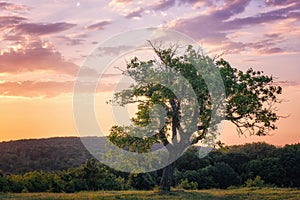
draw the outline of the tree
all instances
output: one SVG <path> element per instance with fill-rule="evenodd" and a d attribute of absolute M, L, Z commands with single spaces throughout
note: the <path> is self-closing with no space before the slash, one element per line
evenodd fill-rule
<path fill-rule="evenodd" d="M 149 190 L 153 189 L 155 185 L 155 181 L 151 175 L 152 174 L 146 173 L 141 173 L 135 174 L 137 173 L 131 173 L 128 178 L 129 179 L 128 181 L 130 185 L 131 186 L 136 189 L 139 190 Z"/>
<path fill-rule="evenodd" d="M 287 180 L 283 181 L 286 187 L 300 187 L 300 143 L 292 145 L 287 145 L 283 148 L 282 148 L 280 153 L 281 155 L 279 156 L 281 165 L 284 169 L 286 172 L 285 177 L 283 177 Z"/>
<path fill-rule="evenodd" d="M 278 156 L 277 153 L 278 155 L 277 151 L 278 151 L 274 145 L 268 144 L 264 142 L 256 142 L 258 143 L 253 143 L 241 145 L 235 145 L 230 147 L 230 152 L 244 153 L 245 154 L 252 160 L 253 159 L 261 159 L 273 156 Z"/>
<path fill-rule="evenodd" d="M 197 147 L 193 146 L 192 146 L 176 161 L 176 168 L 180 171 L 194 170 L 198 170 L 199 168 L 203 168 L 209 165 L 210 163 L 208 159 L 206 158 L 200 158 L 199 155 L 199 151 Z"/>
<path fill-rule="evenodd" d="M 214 183 L 217 183 L 217 187 L 223 189 L 224 189 L 230 186 L 237 185 L 240 183 L 240 178 L 236 172 L 227 164 L 220 162 L 222 163 L 218 163 L 214 166 L 208 166 L 207 168 L 209 175 L 210 176 L 211 176 Z"/>
<path fill-rule="evenodd" d="M 28 172 L 23 175 L 24 186 L 28 192 L 45 192 L 48 190 L 49 184 L 49 183 L 46 176 L 46 172 L 41 171 L 37 172 L 38 171 L 31 171 L 33 172 Z"/>
<path fill-rule="evenodd" d="M 244 169 L 243 169 L 245 164 L 249 162 L 250 159 L 249 158 L 245 153 L 233 152 L 228 152 L 230 153 L 226 153 L 222 158 L 221 156 L 220 161 L 225 163 L 227 164 L 234 169 L 237 173 L 241 173 Z"/>
<path fill-rule="evenodd" d="M 115 94 L 112 102 L 122 105 L 137 103 L 138 109 L 136 116 L 132 119 L 133 125 L 124 128 L 116 134 L 117 127 L 113 128 L 110 134 L 114 136 L 111 141 L 121 145 L 116 138 L 120 137 L 125 138 L 130 137 L 130 144 L 139 145 L 144 145 L 146 140 L 162 143 L 169 152 L 169 164 L 163 170 L 160 186 L 163 191 L 170 191 L 175 165 L 175 161 L 188 147 L 201 141 L 209 142 L 214 139 L 218 125 L 223 120 L 227 120 L 236 125 L 239 134 L 266 135 L 268 131 L 276 129 L 275 122 L 280 118 L 276 113 L 275 103 L 281 102 L 276 96 L 281 93 L 281 87 L 274 84 L 272 76 L 264 75 L 262 71 L 255 71 L 251 68 L 244 72 L 234 68 L 224 59 L 214 60 L 189 46 L 182 54 L 178 53 L 178 46 L 172 46 L 168 48 L 156 47 L 149 41 L 157 57 L 144 62 L 136 57 L 131 59 L 123 73 L 133 79 L 135 83 L 129 88 Z M 218 81 L 219 75 L 226 92 L 216 96 L 214 92 L 222 89 L 222 85 Z M 161 113 L 165 114 L 164 118 L 159 117 Z M 159 123 L 161 128 L 156 128 Z M 136 141 L 132 143 L 134 136 Z"/>
<path fill-rule="evenodd" d="M 5 174 L 3 174 L 3 173 L 0 169 L 0 192 L 5 192 L 9 191 L 8 180 Z"/>

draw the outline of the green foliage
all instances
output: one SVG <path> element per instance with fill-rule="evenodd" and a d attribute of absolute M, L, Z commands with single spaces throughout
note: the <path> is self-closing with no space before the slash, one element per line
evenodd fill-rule
<path fill-rule="evenodd" d="M 253 178 L 257 175 L 261 177 L 262 179 L 268 183 L 277 184 L 275 185 L 282 186 L 283 184 L 282 180 L 284 180 L 286 173 L 282 166 L 281 166 L 279 162 L 280 162 L 279 158 L 268 157 L 270 158 L 265 158 L 261 160 L 253 160 L 246 164 L 245 167 L 246 174 L 248 174 L 249 178 Z"/>
<path fill-rule="evenodd" d="M 276 109 L 271 107 L 267 107 L 267 104 L 271 106 L 275 103 L 279 103 L 280 101 L 276 96 L 282 92 L 282 88 L 273 84 L 273 78 L 269 76 L 264 75 L 262 71 L 255 71 L 251 68 L 244 72 L 231 67 L 227 61 L 220 59 L 216 64 L 221 67 L 219 69 L 221 72 L 225 86 L 227 95 L 227 106 L 226 119 L 235 124 L 240 134 L 247 132 L 251 134 L 262 135 L 266 135 L 271 130 L 276 129 L 275 122 L 280 118 L 275 114 Z"/>
<path fill-rule="evenodd" d="M 205 189 L 218 188 L 219 186 L 220 185 L 216 182 L 215 181 L 211 175 L 211 172 L 207 166 L 206 168 L 200 169 L 196 172 L 198 172 L 198 177 L 199 177 L 197 182 L 198 184 L 198 189 Z"/>
<path fill-rule="evenodd" d="M 156 133 L 155 136 L 147 137 L 147 133 L 143 132 L 139 133 L 142 138 L 146 138 L 155 141 L 155 138 L 165 145 L 170 144 L 166 138 L 170 137 L 175 140 L 177 134 L 184 138 L 179 129 L 180 124 L 184 114 L 181 110 L 184 105 L 192 102 L 186 102 L 178 97 L 166 86 L 161 83 L 161 80 L 167 79 L 168 84 L 175 84 L 178 90 L 183 89 L 178 75 L 183 76 L 191 86 L 196 95 L 198 103 L 199 110 L 191 111 L 191 115 L 199 114 L 198 119 L 195 119 L 199 129 L 185 134 L 197 134 L 193 136 L 194 143 L 204 139 L 210 124 L 217 125 L 219 121 L 211 122 L 211 115 L 215 109 L 219 109 L 225 100 L 227 105 L 224 111 L 218 113 L 219 117 L 230 121 L 235 124 L 241 134 L 247 131 L 251 134 L 264 135 L 269 131 L 276 128 L 275 123 L 279 118 L 276 114 L 274 109 L 271 105 L 280 102 L 276 96 L 281 93 L 281 87 L 274 85 L 272 77 L 265 75 L 260 71 L 255 71 L 251 68 L 245 72 L 232 68 L 230 64 L 223 59 L 216 61 L 214 67 L 214 60 L 196 51 L 190 45 L 183 55 L 177 55 L 176 48 L 171 47 L 166 49 L 155 47 L 150 43 L 158 59 L 142 61 L 135 57 L 127 63 L 127 69 L 122 73 L 134 79 L 136 83 L 127 89 L 115 94 L 113 102 L 122 105 L 133 103 L 138 103 L 138 111 L 132 121 L 136 127 L 144 127 L 151 124 L 151 118 L 149 113 L 157 104 L 164 108 L 167 114 L 164 120 L 164 128 L 160 131 L 149 129 Z M 146 139 L 138 139 L 129 135 L 137 130 L 133 127 L 118 127 L 114 126 L 111 131 L 110 140 L 119 145 L 124 145 L 128 148 L 134 144 L 134 149 L 137 148 L 136 144 L 145 145 Z M 213 68 L 219 70 L 225 86 L 226 96 L 219 96 L 218 105 L 211 105 L 212 98 L 209 94 L 208 88 L 205 82 L 204 76 L 209 77 L 209 81 L 216 82 L 217 75 L 211 72 Z M 200 74 L 194 66 L 199 66 L 204 74 Z M 165 73 L 171 73 L 172 69 L 175 73 L 172 77 Z"/>
<path fill-rule="evenodd" d="M 177 160 L 176 161 L 176 168 L 180 171 L 193 170 L 197 170 L 201 168 L 203 168 L 209 165 L 210 163 L 208 159 L 206 158 L 199 158 L 199 150 L 197 147 L 193 146 L 192 146 Z"/>
<path fill-rule="evenodd" d="M 174 176 L 175 182 L 175 184 L 179 184 L 183 181 L 186 180 L 189 182 L 193 182 L 197 183 L 198 190 L 199 189 L 220 188 L 224 189 L 230 186 L 237 185 L 240 183 L 239 177 L 237 173 L 228 165 L 223 163 L 218 163 L 214 166 L 210 165 L 210 166 L 197 170 L 189 170 L 182 172 L 176 171 Z"/>
<path fill-rule="evenodd" d="M 280 187 L 300 187 L 299 178 L 300 165 L 299 167 L 300 144 L 290 145 L 281 148 L 271 147 L 273 154 L 269 153 L 267 155 L 260 149 L 270 149 L 265 143 L 257 143 L 255 144 L 248 144 L 237 146 L 228 146 L 226 151 L 220 150 L 215 150 L 209 153 L 207 157 L 201 159 L 196 157 L 198 151 L 194 148 L 190 149 L 182 156 L 177 165 L 178 169 L 175 169 L 173 187 L 181 187 L 186 184 L 185 188 L 195 188 L 189 184 L 197 183 L 197 189 L 226 188 L 234 186 L 240 187 L 245 185 L 249 187 L 275 186 Z M 131 174 L 118 172 L 100 163 L 94 159 L 88 159 L 87 162 L 79 167 L 56 172 L 37 171 L 33 171 L 22 174 L 8 174 L 0 173 L 0 192 L 12 192 L 16 193 L 23 192 L 61 192 L 70 193 L 88 190 L 126 190 L 130 189 L 149 190 L 159 184 L 159 177 L 161 177 L 161 171 L 144 174 Z M 189 161 L 192 166 L 188 166 Z"/>
<path fill-rule="evenodd" d="M 187 170 L 182 172 L 177 170 L 176 170 L 174 174 L 174 185 L 178 187 L 178 185 L 181 185 L 179 184 L 186 180 L 189 182 L 196 182 L 197 184 L 197 188 L 200 183 L 201 185 L 201 178 L 199 172 L 195 170 Z"/>
<path fill-rule="evenodd" d="M 253 179 L 255 180 L 249 179 L 245 182 L 246 187 L 257 187 L 261 188 L 264 187 L 265 183 L 264 180 L 262 180 L 260 176 L 257 176 Z"/>
<path fill-rule="evenodd" d="M 237 153 L 242 153 L 247 155 L 251 160 L 256 159 L 261 159 L 269 157 L 278 156 L 277 148 L 274 145 L 268 144 L 264 142 L 259 142 L 255 143 L 251 143 L 242 145 L 235 145 L 230 147 L 230 152 Z"/>
<path fill-rule="evenodd" d="M 129 134 L 127 133 L 131 130 L 129 129 L 131 128 L 127 127 L 113 126 L 110 130 L 110 135 L 107 137 L 109 141 L 113 142 L 116 145 L 120 148 L 130 151 L 135 152 L 148 152 L 151 150 L 151 146 L 157 141 L 155 139 L 151 137 L 149 138 L 141 138 L 132 136 Z"/>
<path fill-rule="evenodd" d="M 39 171 L 41 172 L 34 171 L 32 172 L 28 172 L 23 175 L 23 180 L 24 186 L 28 192 L 46 192 L 48 189 L 48 181 L 49 181 L 47 176 L 45 172 Z"/>
<path fill-rule="evenodd" d="M 223 163 L 218 163 L 214 166 L 209 166 L 205 169 L 209 172 L 208 173 L 210 177 L 211 175 L 213 182 L 217 183 L 218 186 L 216 187 L 223 189 L 233 185 L 238 185 L 240 181 L 239 178 L 238 174 L 227 164 Z"/>
<path fill-rule="evenodd" d="M 198 187 L 198 183 L 196 182 L 189 182 L 188 179 L 183 179 L 185 180 L 181 180 L 183 181 L 179 183 L 178 188 L 184 189 L 187 190 L 196 190 Z"/>
<path fill-rule="evenodd" d="M 8 176 L 9 186 L 9 192 L 12 192 L 19 193 L 23 191 L 25 187 L 24 188 L 24 183 L 23 179 L 21 175 L 10 175 Z"/>
<path fill-rule="evenodd" d="M 219 162 L 223 162 L 229 165 L 235 172 L 240 173 L 244 170 L 244 166 L 246 163 L 250 161 L 250 159 L 247 154 L 243 153 L 235 152 L 227 152 L 229 153 L 225 153 L 220 159 Z"/>
<path fill-rule="evenodd" d="M 0 171 L 0 191 L 5 192 L 9 191 L 9 185 L 8 187 L 9 182 L 6 175 L 2 173 L 1 169 Z"/>
<path fill-rule="evenodd" d="M 277 96 L 282 93 L 282 88 L 274 84 L 272 76 L 264 75 L 262 71 L 256 71 L 251 68 L 244 72 L 232 67 L 226 60 L 222 59 L 216 61 L 195 50 L 191 45 L 179 56 L 176 45 L 166 48 L 156 47 L 150 42 L 156 57 L 147 61 L 143 61 L 135 57 L 128 62 L 123 74 L 132 78 L 135 82 L 129 88 L 115 94 L 112 102 L 122 106 L 133 103 L 138 104 L 136 116 L 132 119 L 133 125 L 125 127 L 113 126 L 110 132 L 109 140 L 118 146 L 127 150 L 138 152 L 148 152 L 153 143 L 161 143 L 168 148 L 172 162 L 172 156 L 182 154 L 187 147 L 198 142 L 211 143 L 216 137 L 217 127 L 221 120 L 227 120 L 233 123 L 240 134 L 265 135 L 270 131 L 276 129 L 275 123 L 279 118 L 273 105 L 280 102 Z M 172 179 L 174 169 L 168 166 L 163 170 L 168 173 L 163 173 L 161 183 L 165 186 L 161 187 L 170 190 L 170 179 Z M 220 94 L 215 97 L 209 91 L 219 91 L 222 86 L 223 81 L 226 94 Z M 247 155 L 242 162 L 231 166 L 238 171 L 239 166 L 247 162 Z M 157 111 L 157 105 L 164 110 L 166 116 L 160 118 L 161 111 Z M 227 166 L 228 172 L 234 177 L 234 173 Z M 183 95 L 188 93 L 188 99 Z M 157 129 L 157 124 L 162 125 Z M 227 163 L 231 161 L 224 159 Z M 221 187 L 229 184 L 225 183 Z M 195 169 L 195 166 L 190 168 Z"/>
<path fill-rule="evenodd" d="M 154 187 L 156 183 L 152 176 L 148 173 L 141 173 L 135 174 L 137 173 L 131 173 L 129 176 L 129 185 L 138 190 L 152 190 Z"/>
<path fill-rule="evenodd" d="M 294 187 L 300 187 L 300 143 L 293 145 L 287 145 L 279 152 L 280 156 L 279 155 L 280 160 L 280 164 L 284 170 L 285 172 L 285 180 L 281 182 L 283 182 L 285 186 Z"/>
<path fill-rule="evenodd" d="M 84 174 L 83 177 L 86 181 L 88 190 L 95 190 L 93 191 L 100 190 L 118 190 L 122 187 L 121 186 L 117 180 L 117 177 L 113 174 L 109 173 L 109 171 L 107 167 L 101 164 L 95 159 L 89 159 L 83 167 Z"/>

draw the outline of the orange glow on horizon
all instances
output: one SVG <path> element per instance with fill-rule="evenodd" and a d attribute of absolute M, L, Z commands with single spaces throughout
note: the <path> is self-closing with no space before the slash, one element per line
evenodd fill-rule
<path fill-rule="evenodd" d="M 61 136 L 79 136 L 76 129 L 73 117 L 72 102 L 72 95 L 61 95 L 54 98 L 35 98 L 13 97 L 0 97 L 0 120 L 3 122 L 0 127 L 0 141 L 4 141 L 31 138 L 41 138 Z M 297 124 L 300 117 L 300 105 L 296 103 L 300 96 L 300 86 L 289 86 L 284 88 L 282 98 L 287 101 L 279 105 L 279 114 L 283 116 L 291 115 L 287 118 L 283 118 L 278 121 L 278 129 L 270 133 L 270 136 L 239 136 L 236 131 L 234 126 L 227 121 L 224 125 L 223 131 L 220 137 L 221 141 L 228 145 L 248 143 L 262 141 L 279 146 L 287 144 L 300 143 L 300 135 L 294 125 Z M 107 134 L 111 126 L 117 124 L 110 106 L 104 103 L 111 98 L 112 93 L 97 93 L 95 101 L 95 110 L 100 128 Z M 132 115 L 134 109 L 130 107 L 129 114 Z"/>

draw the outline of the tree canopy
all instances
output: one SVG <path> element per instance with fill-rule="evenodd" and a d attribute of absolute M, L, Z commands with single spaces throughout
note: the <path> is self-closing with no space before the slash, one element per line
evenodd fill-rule
<path fill-rule="evenodd" d="M 173 162 L 191 145 L 201 141 L 208 143 L 215 141 L 219 123 L 223 120 L 227 120 L 235 124 L 239 134 L 266 135 L 270 131 L 276 129 L 275 122 L 280 118 L 276 113 L 275 104 L 280 102 L 277 96 L 282 92 L 281 87 L 275 84 L 272 77 L 266 75 L 261 71 L 256 71 L 251 68 L 244 72 L 232 67 L 225 59 L 213 59 L 189 45 L 185 51 L 180 53 L 176 45 L 166 48 L 155 46 L 149 41 L 156 56 L 152 59 L 144 61 L 134 57 L 127 63 L 127 67 L 123 74 L 132 78 L 136 82 L 129 88 L 115 94 L 112 102 L 122 105 L 133 103 L 138 103 L 138 110 L 131 126 L 123 127 L 113 126 L 109 138 L 112 142 L 123 148 L 124 144 L 135 147 L 126 148 L 135 151 L 150 151 L 151 145 L 144 144 L 162 143 L 169 152 L 169 165 L 165 168 L 162 178 L 161 185 L 168 190 L 170 186 L 174 169 Z M 148 148 L 138 148 L 139 144 Z"/>

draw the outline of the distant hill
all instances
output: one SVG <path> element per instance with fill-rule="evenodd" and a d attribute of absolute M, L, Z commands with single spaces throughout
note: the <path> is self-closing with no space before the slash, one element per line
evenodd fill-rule
<path fill-rule="evenodd" d="M 81 141 L 79 137 L 63 137 L 59 138 L 39 139 L 30 139 L 5 142 L 0 142 L 0 169 L 5 173 L 23 173 L 29 171 L 37 170 L 54 171 L 66 169 L 73 167 L 77 167 L 85 162 L 91 156 L 87 150 L 86 150 Z M 89 140 L 93 140 L 93 138 L 85 138 Z M 105 137 L 101 139 L 106 140 Z"/>
<path fill-rule="evenodd" d="M 83 143 L 91 147 L 94 151 L 102 153 L 106 152 L 105 145 L 107 141 L 106 137 L 85 137 L 80 139 L 79 137 L 55 137 L 57 138 L 37 139 L 29 139 L 4 142 L 0 142 L 0 170 L 7 174 L 21 174 L 30 171 L 38 170 L 49 171 L 58 171 L 80 166 L 80 165 L 84 164 L 87 159 L 92 157 L 92 156 L 85 147 Z M 152 152 L 162 148 L 162 144 L 155 144 L 151 148 Z M 211 149 L 199 146 L 200 152 L 205 153 Z"/>
<path fill-rule="evenodd" d="M 80 165 L 84 164 L 87 159 L 92 157 L 92 156 L 85 147 L 83 143 L 91 147 L 95 151 L 102 153 L 106 151 L 105 145 L 107 141 L 106 137 L 85 137 L 80 139 L 79 137 L 54 137 L 56 138 L 38 139 L 28 139 L 5 142 L 0 142 L 0 170 L 7 174 L 21 174 L 30 171 L 38 170 L 49 171 L 58 171 L 80 166 Z M 156 144 L 151 148 L 154 151 L 162 147 L 162 144 Z"/>

